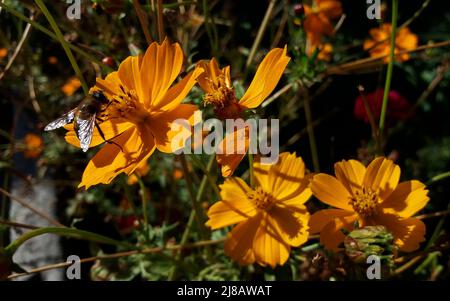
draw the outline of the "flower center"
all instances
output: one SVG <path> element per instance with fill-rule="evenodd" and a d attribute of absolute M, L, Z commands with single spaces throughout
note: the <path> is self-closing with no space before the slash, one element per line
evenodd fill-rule
<path fill-rule="evenodd" d="M 378 194 L 369 188 L 363 187 L 362 190 L 357 190 L 350 198 L 350 204 L 357 213 L 363 216 L 369 216 L 373 214 L 376 209 L 378 205 Z"/>
<path fill-rule="evenodd" d="M 209 104 L 214 106 L 217 108 L 223 108 L 227 106 L 233 102 L 235 102 L 235 96 L 234 89 L 228 86 L 225 79 L 225 76 L 221 75 L 221 76 L 217 77 L 217 84 L 209 78 L 209 82 L 212 92 L 213 93 L 207 93 L 204 97 L 204 104 L 207 105 Z"/>
<path fill-rule="evenodd" d="M 258 208 L 262 210 L 269 211 L 275 203 L 275 199 L 268 193 L 264 191 L 261 187 L 258 187 L 254 190 L 253 190 L 247 194 L 247 196 L 249 200 L 254 202 L 257 207 Z"/>
<path fill-rule="evenodd" d="M 117 117 L 122 118 L 128 121 L 133 123 L 138 124 L 145 122 L 150 115 L 148 111 L 142 105 L 138 98 L 137 92 L 134 90 L 126 90 L 121 84 L 120 88 L 123 93 L 115 95 L 112 103 L 108 111 L 109 115 L 113 117 Z"/>

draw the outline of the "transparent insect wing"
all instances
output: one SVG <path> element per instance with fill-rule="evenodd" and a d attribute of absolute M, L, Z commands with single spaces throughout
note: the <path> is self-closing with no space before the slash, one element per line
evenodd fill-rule
<path fill-rule="evenodd" d="M 57 119 L 48 124 L 44 129 L 46 131 L 50 131 L 61 127 L 73 121 L 75 116 L 75 110 L 77 109 L 74 109 L 63 115 Z"/>
<path fill-rule="evenodd" d="M 81 149 L 85 152 L 87 151 L 91 143 L 93 133 L 95 124 L 95 113 L 91 118 L 84 120 L 86 119 L 77 118 L 75 122 L 76 122 L 76 133 L 79 140 Z"/>

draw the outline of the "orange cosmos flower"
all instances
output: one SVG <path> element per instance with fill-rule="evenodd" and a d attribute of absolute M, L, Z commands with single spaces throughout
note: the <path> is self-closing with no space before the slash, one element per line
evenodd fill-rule
<path fill-rule="evenodd" d="M 230 75 L 230 65 L 220 69 L 214 57 L 209 62 L 203 61 L 198 64 L 206 71 L 198 77 L 198 81 L 205 94 L 203 103 L 215 106 L 215 112 L 221 119 L 236 119 L 241 118 L 242 112 L 247 109 L 255 109 L 268 97 L 275 88 L 279 81 L 290 59 L 286 54 L 288 47 L 273 49 L 268 53 L 259 66 L 251 83 L 244 95 L 240 100 L 236 98 Z M 228 135 L 219 145 L 222 154 L 217 154 L 217 161 L 222 167 L 222 175 L 226 177 L 231 175 L 242 159 L 248 149 L 249 141 L 248 128 L 242 128 Z M 233 137 L 241 138 L 245 139 L 245 151 L 243 154 L 229 153 L 225 153 L 227 140 Z"/>
<path fill-rule="evenodd" d="M 416 250 L 424 239 L 425 225 L 421 220 L 411 217 L 425 206 L 429 200 L 425 185 L 416 180 L 399 183 L 400 173 L 400 168 L 390 160 L 380 157 L 372 161 L 367 168 L 356 160 L 342 161 L 335 164 L 335 177 L 325 174 L 318 174 L 313 177 L 310 187 L 314 195 L 323 202 L 338 209 L 326 209 L 313 214 L 310 221 L 311 233 L 320 233 L 320 241 L 328 250 L 339 251 L 338 245 L 344 240 L 345 236 L 340 229 L 352 230 L 355 225 L 362 227 L 374 225 L 383 225 L 392 233 L 396 245 L 403 251 L 411 251 Z"/>
<path fill-rule="evenodd" d="M 25 135 L 24 140 L 25 148 L 23 151 L 24 157 L 30 159 L 34 159 L 38 158 L 41 154 L 43 150 L 44 142 L 43 144 L 43 139 L 39 136 L 35 134 L 31 133 L 29 133 Z"/>
<path fill-rule="evenodd" d="M 333 51 L 333 47 L 332 44 L 328 43 L 322 43 L 320 44 L 314 45 L 310 44 L 308 50 L 308 55 L 311 56 L 314 52 L 316 48 L 318 49 L 317 60 L 328 62 L 331 60 L 331 56 Z"/>
<path fill-rule="evenodd" d="M 0 59 L 1 59 L 7 56 L 8 52 L 8 49 L 4 48 L 0 48 Z"/>
<path fill-rule="evenodd" d="M 254 163 L 254 171 L 256 186 L 253 190 L 242 179 L 235 177 L 228 178 L 220 188 L 221 201 L 214 204 L 208 211 L 209 219 L 206 224 L 214 230 L 235 224 L 237 224 L 229 234 L 225 244 L 225 253 L 244 266 L 256 262 L 261 265 L 269 265 L 273 267 L 284 264 L 289 256 L 291 246 L 297 247 L 306 242 L 308 238 L 308 226 L 309 214 L 304 204 L 311 196 L 311 192 L 308 186 L 308 180 L 305 174 L 305 166 L 301 158 L 294 154 L 282 153 L 277 163 L 273 165 L 263 165 L 259 163 Z"/>
<path fill-rule="evenodd" d="M 365 40 L 363 45 L 364 49 L 369 51 L 371 57 L 377 57 L 382 56 L 389 55 L 390 51 L 390 44 L 391 24 L 382 24 L 380 28 L 374 28 L 369 31 L 371 38 Z M 418 39 L 417 35 L 413 34 L 407 27 L 405 27 L 398 30 L 396 35 L 395 48 L 394 53 L 396 54 L 401 51 L 410 50 L 417 48 L 418 43 Z M 396 55 L 396 60 L 401 61 L 405 61 L 409 59 L 409 53 L 404 53 L 402 54 Z M 387 56 L 383 59 L 386 64 L 389 60 L 389 56 Z"/>
<path fill-rule="evenodd" d="M 204 71 L 200 68 L 196 68 L 176 84 L 171 86 L 181 71 L 183 64 L 183 53 L 178 43 L 171 44 L 166 39 L 161 45 L 155 42 L 150 45 L 143 56 L 130 56 L 121 63 L 117 71 L 109 74 L 105 79 L 97 78 L 97 83 L 95 89 L 101 89 L 111 102 L 102 117 L 105 121 L 99 125 L 108 143 L 96 154 L 88 164 L 83 174 L 82 180 L 79 186 L 88 188 L 93 185 L 101 183 L 108 184 L 121 172 L 130 175 L 140 166 L 141 162 L 146 161 L 156 148 L 163 152 L 170 153 L 178 150 L 171 147 L 171 139 L 178 133 L 170 129 L 173 121 L 180 118 L 189 120 L 193 126 L 193 116 L 198 107 L 194 105 L 181 103 L 196 82 L 196 78 Z M 79 147 L 79 142 L 72 128 L 65 137 L 68 142 Z M 105 142 L 96 128 L 91 143 L 91 147 Z"/>
<path fill-rule="evenodd" d="M 80 80 L 76 77 L 70 77 L 66 82 L 61 88 L 61 90 L 66 96 L 70 96 L 74 94 L 81 86 L 81 84 Z"/>
<path fill-rule="evenodd" d="M 304 28 L 310 40 L 316 41 L 320 40 L 323 35 L 333 36 L 334 31 L 334 27 L 330 21 L 338 18 L 342 15 L 342 6 L 339 0 L 314 0 L 312 6 L 304 5 L 305 13 Z"/>

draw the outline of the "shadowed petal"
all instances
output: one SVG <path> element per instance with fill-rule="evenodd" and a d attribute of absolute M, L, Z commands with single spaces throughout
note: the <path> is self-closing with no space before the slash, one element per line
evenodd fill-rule
<path fill-rule="evenodd" d="M 260 225 L 257 230 L 253 239 L 253 248 L 255 256 L 255 260 L 262 265 L 269 265 L 273 268 L 277 265 L 283 265 L 287 260 L 289 256 L 290 250 L 290 246 L 284 242 L 282 238 L 276 233 L 274 228 L 269 224 L 268 219 L 269 217 L 264 213 L 262 214 L 266 215 L 260 220 Z"/>
<path fill-rule="evenodd" d="M 229 234 L 227 239 L 224 245 L 225 253 L 226 254 L 242 265 L 247 265 L 253 263 L 255 260 L 255 255 L 253 249 L 253 238 L 258 230 L 258 228 L 261 222 L 261 214 L 259 214 L 254 217 L 242 222 L 235 227 L 233 229 Z"/>
<path fill-rule="evenodd" d="M 385 213 L 394 213 L 402 217 L 411 217 L 423 208 L 429 202 L 428 191 L 425 185 L 419 181 L 415 180 L 404 182 L 399 184 L 395 190 L 391 194 L 382 204 L 383 208 L 385 208 Z"/>
<path fill-rule="evenodd" d="M 392 192 L 396 187 L 399 181 L 400 177 L 400 169 L 398 165 L 394 164 L 392 160 L 389 160 L 383 157 L 380 157 L 375 159 L 371 162 L 367 168 L 365 176 L 363 182 L 365 187 L 368 187 L 372 189 L 372 191 L 378 191 L 379 198 L 383 200 L 387 198 Z"/>
<path fill-rule="evenodd" d="M 104 140 L 101 136 L 96 126 L 94 130 L 90 147 L 93 147 L 101 144 L 105 142 L 105 140 L 110 140 L 115 137 L 119 135 L 133 126 L 135 124 L 128 122 L 120 122 L 108 120 L 108 121 L 103 122 L 99 125 L 104 135 Z M 80 144 L 75 132 L 73 129 L 73 123 L 64 127 L 68 130 L 65 136 L 65 140 L 69 143 L 79 148 Z"/>
<path fill-rule="evenodd" d="M 142 160 L 146 160 L 153 152 L 155 148 L 154 138 L 148 130 L 132 127 L 119 136 L 112 140 L 115 144 L 106 144 L 91 160 L 86 167 L 79 187 L 89 188 L 91 186 L 102 183 L 109 184 L 115 177 L 121 173 L 125 173 L 129 175 L 138 167 Z M 116 145 L 117 144 L 121 146 L 122 150 Z"/>
<path fill-rule="evenodd" d="M 400 250 L 406 252 L 410 252 L 416 250 L 420 247 L 420 243 L 425 240 L 425 236 L 426 228 L 424 223 L 420 220 L 416 218 L 402 218 L 395 215 L 387 214 L 380 214 L 373 218 L 374 222 L 380 225 L 384 225 L 392 234 L 394 237 L 394 243 L 398 246 Z"/>
<path fill-rule="evenodd" d="M 310 228 L 310 232 L 313 234 L 320 232 L 326 225 L 332 221 L 337 218 L 349 216 L 353 215 L 356 213 L 350 211 L 339 209 L 325 209 L 317 212 L 312 215 L 309 222 Z"/>
<path fill-rule="evenodd" d="M 183 148 L 188 137 L 183 134 L 182 141 L 178 141 L 172 140 L 176 135 L 181 133 L 185 130 L 191 130 L 182 127 L 182 123 L 175 127 L 173 122 L 178 119 L 186 120 L 190 126 L 194 126 L 194 114 L 198 109 L 197 105 L 185 104 L 181 104 L 175 109 L 171 111 L 159 113 L 148 120 L 148 125 L 156 141 L 156 146 L 158 150 L 167 153 L 172 153 Z M 175 142 L 183 142 L 180 144 L 175 145 Z"/>
<path fill-rule="evenodd" d="M 357 217 L 356 215 L 351 215 L 349 216 L 344 216 L 338 217 L 334 219 L 330 222 L 325 225 L 321 231 L 320 236 L 320 242 L 329 250 L 336 252 L 338 252 L 340 249 L 339 245 L 345 240 L 345 236 L 341 230 L 344 229 L 348 231 L 353 231 L 353 224 Z"/>

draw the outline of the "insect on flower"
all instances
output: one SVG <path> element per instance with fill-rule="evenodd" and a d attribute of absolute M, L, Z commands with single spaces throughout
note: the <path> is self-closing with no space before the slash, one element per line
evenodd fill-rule
<path fill-rule="evenodd" d="M 76 135 L 80 142 L 81 149 L 85 152 L 87 151 L 91 143 L 94 130 L 96 126 L 100 135 L 107 143 L 108 141 L 104 136 L 102 131 L 97 122 L 102 121 L 100 114 L 105 111 L 111 102 L 105 97 L 102 91 L 98 90 L 89 95 L 81 101 L 78 106 L 47 125 L 44 129 L 46 131 L 50 131 L 65 126 L 65 125 L 73 122 Z"/>

